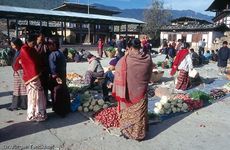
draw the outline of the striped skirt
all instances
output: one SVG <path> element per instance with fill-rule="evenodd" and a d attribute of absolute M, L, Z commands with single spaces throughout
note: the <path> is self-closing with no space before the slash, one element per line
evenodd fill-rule
<path fill-rule="evenodd" d="M 187 71 L 181 70 L 180 69 L 179 74 L 177 80 L 176 89 L 181 90 L 187 90 L 190 84 L 189 76 Z"/>
<path fill-rule="evenodd" d="M 127 107 L 123 109 L 121 109 L 120 114 L 120 126 L 122 134 L 127 138 L 137 140 L 142 140 L 144 139 L 146 135 L 146 131 L 148 130 L 148 125 L 147 104 L 147 99 L 142 99 L 141 101 L 129 107 Z"/>
<path fill-rule="evenodd" d="M 21 70 L 17 71 L 15 71 L 13 75 L 14 79 L 13 86 L 14 86 L 13 93 L 14 96 L 23 96 L 27 95 L 26 87 L 22 79 L 23 73 L 23 71 Z"/>

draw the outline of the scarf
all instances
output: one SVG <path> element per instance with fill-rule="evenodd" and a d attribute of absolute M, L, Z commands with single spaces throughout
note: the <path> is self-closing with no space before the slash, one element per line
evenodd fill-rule
<path fill-rule="evenodd" d="M 189 50 L 187 49 L 181 49 L 183 50 L 179 50 L 173 63 L 172 68 L 170 74 L 172 76 L 175 74 L 178 69 L 178 67 L 180 64 L 189 53 Z"/>
<path fill-rule="evenodd" d="M 152 63 L 151 56 L 147 54 L 142 55 L 140 52 L 136 53 L 135 52 L 131 52 L 126 56 L 122 57 L 118 62 L 115 69 L 116 70 L 115 74 L 114 83 L 113 87 L 112 94 L 116 99 L 119 102 L 124 102 L 126 105 L 128 107 L 139 102 L 140 100 L 144 99 L 147 91 L 148 84 L 150 80 L 152 69 Z"/>

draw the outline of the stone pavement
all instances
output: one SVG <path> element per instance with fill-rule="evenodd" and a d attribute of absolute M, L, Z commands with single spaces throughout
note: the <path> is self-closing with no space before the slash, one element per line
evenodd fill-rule
<path fill-rule="evenodd" d="M 22 110 L 11 112 L 5 109 L 11 104 L 12 82 L 13 79 L 11 67 L 0 67 L 0 145 L 0 149 L 32 149 L 41 150 L 45 149 L 88 150 L 156 150 L 229 150 L 230 145 L 229 141 L 230 137 L 230 100 L 229 98 L 192 113 L 188 113 L 165 121 L 155 125 L 151 125 L 146 141 L 139 142 L 131 140 L 127 140 L 121 137 L 109 135 L 103 128 L 94 124 L 77 112 L 69 114 L 66 118 L 61 118 L 54 114 L 51 109 L 48 109 L 49 120 L 39 123 L 26 121 L 26 111 Z M 199 70 L 202 76 L 207 76 L 212 78 L 217 77 L 217 70 L 216 65 L 211 64 L 197 70 Z M 68 63 L 68 72 L 72 72 L 83 73 L 87 67 L 87 63 Z M 108 59 L 103 59 L 102 63 L 105 67 L 108 62 Z"/>

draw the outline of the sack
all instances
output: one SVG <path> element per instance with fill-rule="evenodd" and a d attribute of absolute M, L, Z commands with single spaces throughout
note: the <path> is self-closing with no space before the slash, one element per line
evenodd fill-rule
<path fill-rule="evenodd" d="M 189 77 L 194 78 L 196 78 L 198 74 L 197 70 L 193 69 L 190 69 L 189 71 L 189 75 L 188 73 Z"/>

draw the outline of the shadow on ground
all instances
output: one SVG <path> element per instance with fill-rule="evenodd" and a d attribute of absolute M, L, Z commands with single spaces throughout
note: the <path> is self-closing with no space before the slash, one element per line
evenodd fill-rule
<path fill-rule="evenodd" d="M 145 140 L 146 141 L 150 140 L 155 137 L 162 132 L 166 130 L 178 122 L 182 120 L 192 114 L 192 112 L 187 113 L 183 114 L 182 114 L 178 116 L 173 117 L 169 119 L 163 121 L 163 122 L 155 124 L 156 125 L 150 125 L 149 127 L 149 131 L 147 132 L 147 136 Z"/>
<path fill-rule="evenodd" d="M 6 92 L 0 92 L 0 97 L 2 97 L 9 96 L 13 94 L 13 91 L 8 91 Z"/>
<path fill-rule="evenodd" d="M 54 129 L 55 129 L 72 125 L 80 123 L 87 120 L 88 119 L 83 116 L 79 114 L 81 113 L 70 113 L 67 117 L 63 118 L 61 118 L 54 113 L 53 112 L 48 114 L 48 120 L 44 122 L 22 122 L 13 124 L 1 129 L 0 130 L 0 142 L 8 141 L 9 140 L 22 137 L 28 135 L 29 135 L 40 132 L 45 130 Z"/>

